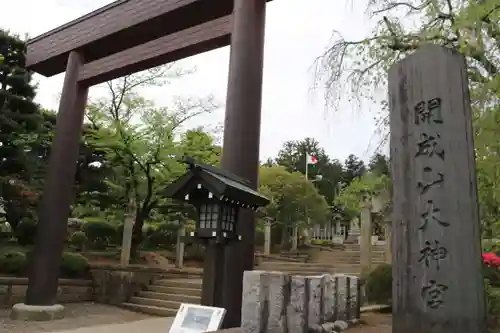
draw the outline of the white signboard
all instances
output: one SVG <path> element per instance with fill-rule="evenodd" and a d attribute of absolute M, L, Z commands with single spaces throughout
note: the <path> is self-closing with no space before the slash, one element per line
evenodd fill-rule
<path fill-rule="evenodd" d="M 225 315 L 226 311 L 224 308 L 213 307 L 191 304 L 182 303 L 171 326 L 169 333 L 193 333 L 210 332 L 219 330 Z"/>

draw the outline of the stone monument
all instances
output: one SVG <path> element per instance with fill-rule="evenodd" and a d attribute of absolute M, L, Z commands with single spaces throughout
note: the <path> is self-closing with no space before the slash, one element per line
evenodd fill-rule
<path fill-rule="evenodd" d="M 481 257 L 480 231 L 473 141 L 472 114 L 468 89 L 467 66 L 463 56 L 451 49 L 435 45 L 426 45 L 392 67 L 389 73 L 389 85 L 391 164 L 393 183 L 393 213 L 392 217 L 393 247 L 393 333 L 485 333 L 485 304 Z"/>

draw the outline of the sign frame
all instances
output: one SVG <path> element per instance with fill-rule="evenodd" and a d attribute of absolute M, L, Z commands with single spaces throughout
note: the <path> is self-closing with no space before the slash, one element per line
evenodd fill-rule
<path fill-rule="evenodd" d="M 173 322 L 168 333 L 194 333 L 211 332 L 219 330 L 222 324 L 226 312 L 226 308 L 213 307 L 187 303 L 181 303 Z M 196 317 L 200 318 L 203 322 L 196 322 Z"/>

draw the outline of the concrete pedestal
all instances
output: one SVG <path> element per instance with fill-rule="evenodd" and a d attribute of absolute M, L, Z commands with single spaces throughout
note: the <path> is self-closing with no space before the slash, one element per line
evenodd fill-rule
<path fill-rule="evenodd" d="M 13 306 L 12 311 L 10 316 L 12 320 L 29 321 L 48 321 L 60 319 L 64 318 L 64 306 L 58 304 L 45 306 L 39 306 L 27 305 L 23 303 L 18 303 Z"/>

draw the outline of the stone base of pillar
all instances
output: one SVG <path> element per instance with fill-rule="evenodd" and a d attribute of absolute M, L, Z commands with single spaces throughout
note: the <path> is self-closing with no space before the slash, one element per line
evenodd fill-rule
<path fill-rule="evenodd" d="M 39 306 L 27 305 L 23 303 L 18 303 L 13 306 L 10 316 L 12 320 L 29 321 L 50 321 L 64 318 L 64 306 L 59 304 L 44 306 Z"/>

